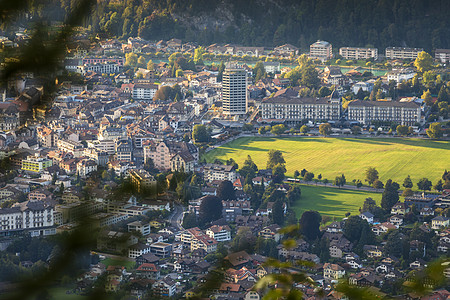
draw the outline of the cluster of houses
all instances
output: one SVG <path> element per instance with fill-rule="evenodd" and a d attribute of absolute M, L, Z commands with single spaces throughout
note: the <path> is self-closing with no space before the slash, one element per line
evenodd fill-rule
<path fill-rule="evenodd" d="M 81 41 L 70 52 L 64 63 L 67 70 L 81 74 L 83 82 L 63 82 L 52 106 L 47 109 L 35 107 L 43 97 L 43 83 L 27 73 L 10 81 L 0 104 L 0 159 L 5 159 L 9 168 L 0 170 L 0 233 L 6 245 L 25 232 L 33 236 L 44 236 L 74 230 L 82 219 L 89 219 L 91 228 L 101 231 L 96 250 L 107 253 L 125 255 L 136 267 L 94 265 L 78 279 L 77 290 L 86 290 L 104 273 L 107 277 L 105 289 L 112 292 L 120 289 L 123 283 L 131 283 L 133 296 L 141 297 L 151 289 L 155 296 L 170 297 L 183 294 L 188 298 L 196 281 L 200 283 L 211 269 L 210 256 L 216 253 L 221 243 L 228 246 L 234 234 L 241 229 L 249 228 L 248 234 L 254 237 L 273 240 L 277 244 L 278 257 L 284 260 L 307 260 L 315 265 L 304 269 L 312 279 L 326 288 L 331 299 L 336 296 L 332 288 L 333 282 L 347 275 L 352 285 L 377 287 L 394 278 L 404 278 L 406 270 L 397 268 L 398 258 L 384 254 L 382 245 L 365 245 L 364 250 L 365 257 L 377 259 L 370 266 L 353 252 L 353 246 L 342 233 L 343 222 L 334 222 L 325 229 L 324 236 L 330 241 L 329 253 L 336 263 L 321 262 L 306 240 L 298 240 L 296 249 L 285 249 L 281 243 L 283 236 L 270 218 L 274 202 L 268 202 L 264 208 L 252 208 L 249 196 L 243 190 L 243 180 L 232 165 L 200 164 L 199 150 L 191 138 L 194 125 L 208 124 L 214 137 L 240 128 L 260 112 L 259 122 L 299 122 L 303 120 L 339 120 L 343 114 L 340 93 L 346 89 L 370 91 L 375 81 L 360 82 L 352 79 L 352 74 L 342 74 L 340 69 L 328 67 L 319 75 L 324 85 L 337 87 L 330 97 L 317 98 L 298 97 L 299 88 L 287 88 L 290 81 L 278 75 L 251 83 L 252 68 L 245 65 L 240 68 L 246 73 L 245 96 L 251 119 L 223 118 L 222 83 L 217 81 L 218 71 L 216 67 L 200 66 L 196 71 L 184 70 L 182 77 L 171 77 L 170 65 L 163 60 L 155 64 L 154 70 L 137 69 L 134 78 L 123 71 L 126 52 L 153 53 L 193 52 L 197 46 L 174 39 L 152 43 L 138 38 L 131 38 L 124 44 L 112 39 L 101 41 L 94 47 Z M 156 190 L 157 180 L 148 170 L 162 172 L 194 172 L 202 175 L 205 184 L 201 189 L 202 197 L 190 201 L 188 211 L 196 216 L 205 196 L 217 195 L 217 188 L 224 179 L 232 182 L 237 199 L 222 201 L 222 217 L 203 230 L 197 227 L 188 228 L 150 216 L 155 213 L 162 215 L 173 210 L 170 201 L 156 197 L 116 199 L 111 196 L 120 178 L 128 178 L 136 192 Z M 446 209 L 450 204 L 449 195 L 434 196 L 425 195 L 409 197 L 394 206 L 389 220 L 379 223 L 369 211 L 359 215 L 368 222 L 376 235 L 403 228 L 412 206 L 419 210 L 417 217 L 423 222 L 420 230 L 435 231 L 440 238 L 435 252 L 447 254 L 450 243 L 449 219 L 435 212 L 436 208 Z M 259 299 L 263 296 L 251 288 L 260 277 L 278 270 L 264 266 L 267 257 L 241 251 L 229 254 L 224 258 L 230 264 L 224 282 L 214 294 L 215 299 Z M 355 101 L 348 106 L 348 118 L 366 125 L 374 120 L 395 121 L 405 125 L 413 125 L 423 121 L 423 106 L 415 101 Z M 299 49 L 291 45 L 283 45 L 275 48 L 210 45 L 204 49 L 209 53 L 234 55 L 292 57 L 299 55 Z M 326 60 L 332 53 L 331 44 L 320 41 L 311 46 L 311 57 Z M 153 99 L 163 86 L 178 87 L 182 95 L 177 101 Z M 400 82 L 412 78 L 414 71 L 404 69 L 391 71 L 385 79 Z M 271 170 L 259 170 L 252 184 L 266 186 L 271 183 Z M 291 68 L 281 68 L 278 62 L 267 62 L 263 64 L 267 73 L 287 73 Z M 347 56 L 378 55 L 376 49 L 347 49 Z M 426 251 L 426 245 L 420 241 L 410 241 L 411 251 Z M 423 268 L 427 263 L 421 258 L 410 263 L 408 267 L 415 270 Z M 313 286 L 295 286 L 311 297 L 314 292 Z M 285 193 L 290 189 L 290 185 L 282 184 L 276 188 Z M 5 38 L 0 38 L 3 47 L 15 46 Z M 288 208 L 286 202 L 282 207 L 285 214 Z M 14 170 L 14 178 L 7 177 Z M 90 179 L 95 172 L 97 179 Z"/>

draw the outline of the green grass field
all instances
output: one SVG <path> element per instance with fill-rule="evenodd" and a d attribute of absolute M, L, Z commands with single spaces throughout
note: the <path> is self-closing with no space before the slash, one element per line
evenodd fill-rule
<path fill-rule="evenodd" d="M 107 267 L 111 265 L 116 266 L 124 266 L 128 269 L 133 269 L 135 266 L 135 261 L 124 260 L 119 259 L 107 258 L 104 260 L 100 262 L 102 263 Z"/>
<path fill-rule="evenodd" d="M 66 287 L 56 287 L 49 290 L 50 298 L 50 299 L 59 300 L 80 300 L 87 299 L 87 297 L 85 296 L 74 294 L 66 294 L 66 292 L 70 289 Z"/>
<path fill-rule="evenodd" d="M 221 160 L 233 158 L 240 166 L 249 154 L 259 168 L 266 168 L 267 154 L 270 149 L 282 150 L 286 162 L 287 176 L 292 176 L 295 170 L 307 169 L 316 175 L 321 174 L 325 178 L 332 180 L 343 172 L 348 182 L 354 179 L 359 179 L 364 182 L 364 173 L 368 166 L 376 167 L 383 182 L 390 178 L 402 184 L 405 177 L 409 174 L 414 184 L 421 178 L 426 177 L 431 180 L 433 184 L 440 179 L 445 169 L 450 169 L 450 141 L 435 141 L 415 139 L 385 138 L 343 138 L 301 137 L 279 138 L 246 137 L 235 140 L 209 152 L 204 156 L 208 162 L 212 162 L 217 158 Z"/>
<path fill-rule="evenodd" d="M 366 198 L 371 197 L 379 204 L 381 200 L 381 193 L 373 193 L 364 191 L 340 189 L 328 187 L 316 186 L 309 186 L 301 185 L 302 197 L 294 203 L 293 208 L 298 219 L 304 211 L 313 210 L 320 212 L 324 216 L 336 217 L 338 219 L 343 218 L 348 211 L 353 215 L 359 214 L 359 209 L 363 204 Z"/>

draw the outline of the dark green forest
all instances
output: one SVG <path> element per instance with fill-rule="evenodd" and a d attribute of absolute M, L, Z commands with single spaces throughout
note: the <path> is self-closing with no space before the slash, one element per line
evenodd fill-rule
<path fill-rule="evenodd" d="M 321 39 L 331 42 L 335 48 L 343 46 L 372 46 L 381 49 L 390 46 L 421 47 L 430 52 L 433 48 L 450 48 L 450 30 L 448 14 L 450 7 L 450 1 L 446 0 L 279 0 L 195 0 L 191 1 L 181 0 L 99 0 L 94 11 L 84 24 L 97 33 L 105 33 L 112 37 L 125 38 L 132 36 L 138 36 L 150 40 L 177 38 L 202 44 L 221 43 L 232 43 L 253 46 L 274 46 L 290 43 L 306 50 L 312 42 Z M 61 21 L 77 0 L 50 0 L 53 6 L 50 10 L 40 1 L 31 1 L 33 7 L 30 11 L 34 20 L 43 17 Z"/>

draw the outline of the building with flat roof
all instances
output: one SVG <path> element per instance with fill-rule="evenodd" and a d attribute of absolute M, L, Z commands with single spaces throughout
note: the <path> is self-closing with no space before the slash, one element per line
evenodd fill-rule
<path fill-rule="evenodd" d="M 223 73 L 222 87 L 222 91 L 223 113 L 226 115 L 241 115 L 247 113 L 247 74 L 246 70 L 236 64 L 232 64 L 228 63 Z"/>
<path fill-rule="evenodd" d="M 395 47 L 387 47 L 385 51 L 385 55 L 387 59 L 416 59 L 419 53 L 423 51 L 423 48 L 415 48 Z"/>
<path fill-rule="evenodd" d="M 41 172 L 45 169 L 52 166 L 54 162 L 50 159 L 36 155 L 37 156 L 28 156 L 26 159 L 22 160 L 22 165 L 21 169 L 25 171 L 36 173 L 40 173 Z"/>
<path fill-rule="evenodd" d="M 282 95 L 264 99 L 261 105 L 261 115 L 263 120 L 270 121 L 285 121 L 294 123 L 304 120 L 309 120 L 313 121 L 320 120 L 337 120 L 340 118 L 341 110 L 341 99 L 334 92 L 331 97 L 320 98 L 289 96 Z"/>
<path fill-rule="evenodd" d="M 129 171 L 129 175 L 131 180 L 132 185 L 138 193 L 140 193 L 144 191 L 152 192 L 156 192 L 156 179 L 145 170 L 141 169 L 133 169 Z"/>
<path fill-rule="evenodd" d="M 370 125 L 373 121 L 394 122 L 403 125 L 412 126 L 421 121 L 421 107 L 414 102 L 381 101 L 365 101 L 357 100 L 349 103 L 348 108 L 348 121 L 357 121 L 365 125 Z"/>
<path fill-rule="evenodd" d="M 435 59 L 440 61 L 442 63 L 446 63 L 450 61 L 450 49 L 436 49 L 435 52 Z"/>
<path fill-rule="evenodd" d="M 329 42 L 323 41 L 318 40 L 318 41 L 310 45 L 310 52 L 309 57 L 313 59 L 320 59 L 321 61 L 325 61 L 332 58 L 333 57 L 332 50 L 332 46 Z"/>
<path fill-rule="evenodd" d="M 339 55 L 346 59 L 352 60 L 369 59 L 373 58 L 375 60 L 379 59 L 378 58 L 378 49 L 376 48 L 370 48 L 350 47 L 341 47 L 339 50 Z"/>

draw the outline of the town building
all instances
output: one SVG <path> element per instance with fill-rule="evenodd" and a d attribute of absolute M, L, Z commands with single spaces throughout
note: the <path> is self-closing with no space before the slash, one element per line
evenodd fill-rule
<path fill-rule="evenodd" d="M 223 242 L 232 240 L 231 239 L 231 230 L 229 226 L 227 225 L 222 226 L 216 225 L 212 226 L 206 230 L 206 234 L 210 237 L 214 239 L 218 242 Z"/>
<path fill-rule="evenodd" d="M 365 125 L 370 125 L 373 121 L 392 122 L 403 125 L 409 126 L 413 126 L 417 123 L 421 123 L 421 109 L 419 105 L 413 102 L 380 101 L 367 101 L 355 100 L 357 101 L 350 102 L 348 106 L 348 119 L 351 121 L 357 121 Z"/>
<path fill-rule="evenodd" d="M 238 66 L 234 64 L 227 64 L 224 73 L 223 71 L 222 90 L 222 99 L 223 113 L 226 115 L 244 115 L 247 111 L 247 72 L 243 68 Z"/>
<path fill-rule="evenodd" d="M 25 171 L 31 172 L 38 173 L 42 172 L 45 169 L 52 166 L 53 165 L 53 161 L 44 157 L 41 157 L 36 154 L 35 156 L 28 156 L 26 159 L 22 160 L 22 165 L 21 169 Z"/>
<path fill-rule="evenodd" d="M 446 63 L 450 61 L 450 49 L 436 49 L 435 52 L 435 59 L 440 61 L 442 63 Z"/>
<path fill-rule="evenodd" d="M 345 269 L 338 265 L 337 264 L 325 263 L 323 266 L 323 275 L 325 279 L 332 280 L 338 280 L 343 277 L 344 277 L 345 273 Z"/>
<path fill-rule="evenodd" d="M 59 139 L 57 142 L 57 146 L 59 150 L 70 153 L 72 153 L 75 158 L 81 157 L 83 154 L 84 145 L 80 143 L 72 140 L 63 139 Z"/>
<path fill-rule="evenodd" d="M 417 58 L 418 54 L 419 53 L 423 51 L 423 48 L 416 48 L 396 47 L 387 47 L 385 51 L 385 57 L 388 59 L 410 59 L 412 60 Z"/>
<path fill-rule="evenodd" d="M 29 200 L 24 202 L 14 204 L 11 208 L 0 208 L 0 218 L 1 222 L 0 229 L 0 235 L 8 235 L 13 232 L 22 231 L 26 230 L 33 236 L 37 236 L 54 234 L 57 231 L 53 228 L 54 222 L 53 214 L 54 212 L 54 208 L 43 201 L 33 201 Z"/>
<path fill-rule="evenodd" d="M 132 92 L 132 98 L 135 100 L 140 100 L 151 101 L 154 97 L 158 89 L 158 85 L 148 83 L 139 83 L 134 85 Z"/>
<path fill-rule="evenodd" d="M 261 105 L 261 110 L 262 120 L 268 121 L 273 121 L 293 123 L 298 123 L 304 120 L 316 121 L 321 120 L 337 120 L 340 118 L 341 110 L 341 99 L 336 94 L 338 93 L 333 93 L 330 97 L 320 98 L 289 96 L 282 95 L 264 99 Z"/>
<path fill-rule="evenodd" d="M 379 59 L 378 58 L 378 49 L 376 48 L 370 48 L 350 47 L 341 47 L 339 50 L 339 55 L 341 55 L 344 59 L 351 60 L 356 60 L 369 59 L 373 58 L 375 60 Z"/>
<path fill-rule="evenodd" d="M 206 164 L 203 168 L 203 172 L 204 180 L 210 182 L 214 181 L 215 180 L 221 180 L 219 181 L 227 180 L 233 182 L 236 180 L 237 176 L 235 169 L 235 167 L 231 165 L 211 164 Z"/>
<path fill-rule="evenodd" d="M 318 40 L 318 41 L 310 45 L 310 52 L 309 57 L 313 59 L 318 59 L 322 61 L 325 61 L 332 58 L 333 57 L 332 50 L 332 46 L 329 42 L 323 41 Z"/>
<path fill-rule="evenodd" d="M 151 191 L 156 192 L 156 179 L 145 170 L 141 169 L 133 169 L 129 171 L 129 174 L 131 182 L 131 183 L 135 190 L 139 193 L 143 192 L 144 190 L 147 191 Z"/>
<path fill-rule="evenodd" d="M 392 80 L 398 83 L 400 83 L 404 81 L 406 81 L 413 78 L 416 74 L 412 69 L 408 68 L 404 69 L 392 69 L 394 70 L 388 72 L 387 74 L 387 78 L 388 82 Z"/>

